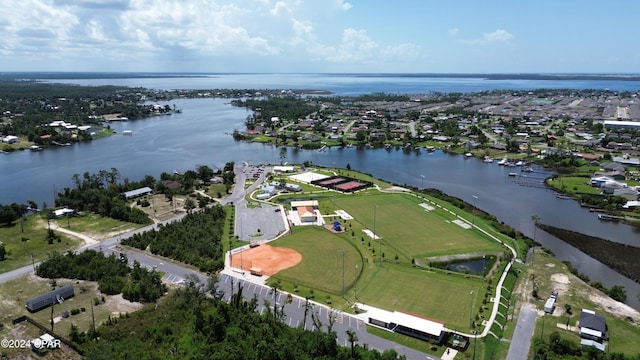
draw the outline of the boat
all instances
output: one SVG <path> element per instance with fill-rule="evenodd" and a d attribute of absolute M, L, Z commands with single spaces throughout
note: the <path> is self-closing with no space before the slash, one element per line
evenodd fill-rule
<path fill-rule="evenodd" d="M 556 194 L 556 198 L 561 199 L 570 200 L 574 200 L 574 198 L 570 196 L 560 194 Z"/>
<path fill-rule="evenodd" d="M 604 221 L 619 221 L 621 218 L 622 217 L 614 216 L 606 214 L 599 213 L 598 216 L 599 220 Z"/>
<path fill-rule="evenodd" d="M 493 159 L 491 157 L 487 156 L 486 155 L 483 161 L 486 163 L 493 163 Z"/>
<path fill-rule="evenodd" d="M 37 145 L 32 145 L 30 148 L 31 151 L 40 151 L 43 149 Z"/>
<path fill-rule="evenodd" d="M 326 144 L 324 145 L 317 151 L 322 152 L 323 152 L 327 150 L 327 146 Z"/>
<path fill-rule="evenodd" d="M 124 135 L 132 135 L 133 133 L 133 131 L 131 130 L 125 130 L 121 133 Z"/>
<path fill-rule="evenodd" d="M 518 174 L 514 172 L 511 172 L 507 175 L 511 177 L 516 177 Z"/>
<path fill-rule="evenodd" d="M 385 149 L 390 149 L 391 148 L 391 144 L 388 143 L 384 145 Z"/>
<path fill-rule="evenodd" d="M 433 152 L 435 151 L 435 147 L 433 146 L 426 146 L 426 150 L 429 152 Z"/>
<path fill-rule="evenodd" d="M 466 158 L 474 157 L 473 156 L 473 154 L 468 152 L 469 153 L 465 153 L 464 156 Z"/>
<path fill-rule="evenodd" d="M 522 168 L 521 171 L 524 172 L 533 172 L 533 169 L 532 168 L 527 166 L 527 167 Z"/>
<path fill-rule="evenodd" d="M 521 160 L 517 162 L 516 161 L 515 166 L 524 166 L 526 163 L 523 161 Z"/>
<path fill-rule="evenodd" d="M 499 165 L 503 166 L 508 164 L 508 160 L 506 156 L 503 159 L 498 162 L 498 166 Z"/>

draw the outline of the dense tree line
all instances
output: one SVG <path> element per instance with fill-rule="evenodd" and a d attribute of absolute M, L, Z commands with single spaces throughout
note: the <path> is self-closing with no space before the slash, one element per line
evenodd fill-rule
<path fill-rule="evenodd" d="M 549 342 L 536 338 L 533 345 L 534 351 L 534 359 L 570 359 L 609 360 L 640 360 L 640 353 L 633 355 L 627 355 L 617 352 L 601 352 L 591 345 L 584 348 L 577 342 L 564 338 L 557 332 L 553 332 L 549 337 Z"/>
<path fill-rule="evenodd" d="M 122 293 L 124 298 L 131 301 L 150 302 L 157 300 L 166 292 L 166 287 L 161 281 L 161 275 L 154 271 L 148 271 L 135 261 L 132 269 L 127 266 L 128 260 L 124 253 L 117 257 L 113 254 L 105 257 L 103 253 L 93 250 L 87 250 L 77 254 L 71 251 L 63 255 L 56 253 L 37 267 L 36 275 L 47 278 L 68 278 L 94 281 L 98 281 L 100 291 L 106 294 L 111 295 Z"/>
<path fill-rule="evenodd" d="M 13 203 L 9 205 L 4 205 L 0 204 L 0 224 L 11 225 L 15 221 L 21 218 L 27 211 L 26 205 L 17 204 Z"/>
<path fill-rule="evenodd" d="M 269 96 L 269 97 L 258 99 L 234 100 L 232 104 L 239 107 L 245 107 L 255 111 L 254 115 L 248 121 L 248 127 L 256 122 L 266 122 L 271 126 L 271 117 L 277 117 L 288 120 L 296 120 L 300 118 L 304 118 L 321 109 L 318 105 L 312 103 L 307 99 L 294 96 Z"/>
<path fill-rule="evenodd" d="M 155 184 L 155 178 L 148 176 L 141 182 L 129 182 L 126 178 L 124 183 L 117 183 L 120 175 L 117 169 L 113 168 L 110 171 L 102 170 L 95 174 L 85 172 L 81 178 L 77 173 L 73 175 L 74 188 L 64 188 L 63 192 L 58 193 L 55 203 L 59 207 L 63 206 L 68 207 L 77 211 L 86 211 L 93 212 L 108 217 L 124 221 L 141 224 L 149 224 L 153 221 L 144 212 L 136 208 L 129 207 L 123 195 L 123 192 L 142 187 L 148 186 L 153 188 Z"/>
<path fill-rule="evenodd" d="M 2 79 L 0 83 L 0 109 L 19 116 L 11 116 L 9 121 L 0 121 L 0 133 L 26 137 L 30 141 L 34 142 L 39 145 L 48 145 L 53 142 L 64 143 L 91 139 L 91 135 L 87 132 L 79 131 L 76 138 L 68 131 L 60 131 L 45 125 L 57 120 L 61 120 L 76 125 L 92 125 L 101 126 L 100 114 L 119 113 L 131 120 L 150 116 L 150 108 L 139 104 L 142 94 L 147 94 L 151 90 L 111 86 L 83 86 L 45 83 L 33 81 L 16 81 L 12 79 Z"/>
<path fill-rule="evenodd" d="M 220 269 L 224 266 L 223 259 L 223 250 L 221 241 L 225 216 L 225 212 L 222 206 L 216 205 L 199 212 L 187 214 L 181 221 L 162 226 L 156 231 L 150 231 L 135 235 L 122 241 L 124 245 L 132 246 L 139 249 L 145 249 L 149 247 L 152 253 L 197 266 L 201 271 L 212 272 Z"/>
<path fill-rule="evenodd" d="M 357 344 L 357 336 L 352 336 L 352 347 L 340 347 L 337 343 L 337 336 L 330 323 L 322 323 L 317 317 L 314 322 L 315 330 L 311 331 L 290 327 L 282 322 L 281 310 L 266 311 L 261 315 L 256 312 L 257 300 L 243 301 L 241 288 L 233 295 L 230 303 L 206 298 L 192 282 L 186 288 L 177 290 L 154 307 L 146 307 L 124 318 L 110 321 L 99 329 L 99 341 L 90 341 L 81 336 L 74 337 L 85 342 L 81 345 L 87 359 L 159 359 L 164 358 L 230 360 L 260 359 L 264 360 L 277 359 L 401 359 L 395 350 L 388 350 L 383 353 L 369 349 L 364 345 Z"/>

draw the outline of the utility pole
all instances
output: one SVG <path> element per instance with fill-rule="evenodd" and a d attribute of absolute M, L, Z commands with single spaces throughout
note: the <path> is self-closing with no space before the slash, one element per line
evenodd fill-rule
<path fill-rule="evenodd" d="M 472 195 L 473 199 L 472 219 L 472 225 L 476 224 L 475 223 L 475 216 L 476 204 L 476 200 L 479 198 L 475 195 Z"/>
<path fill-rule="evenodd" d="M 347 251 L 342 249 L 337 252 L 342 254 L 342 290 L 341 294 L 343 298 L 344 296 L 344 290 L 345 286 L 344 282 L 345 270 L 345 260 L 344 256 Z"/>

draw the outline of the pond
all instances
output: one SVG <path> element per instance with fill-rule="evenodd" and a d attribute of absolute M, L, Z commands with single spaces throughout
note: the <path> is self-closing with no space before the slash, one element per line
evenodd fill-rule
<path fill-rule="evenodd" d="M 477 275 L 482 275 L 485 273 L 485 269 L 493 263 L 492 259 L 486 258 L 480 258 L 478 259 L 468 260 L 449 264 L 446 269 L 449 270 L 463 273 L 467 273 Z"/>

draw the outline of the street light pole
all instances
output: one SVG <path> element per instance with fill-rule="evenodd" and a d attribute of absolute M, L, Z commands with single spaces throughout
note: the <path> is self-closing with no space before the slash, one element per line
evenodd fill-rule
<path fill-rule="evenodd" d="M 478 197 L 476 195 L 472 195 L 473 199 L 472 219 L 472 223 L 474 226 L 475 222 L 475 217 L 476 201 Z"/>
<path fill-rule="evenodd" d="M 348 250 L 341 250 L 343 249 L 337 251 L 340 253 L 342 253 L 342 290 L 341 294 L 343 298 L 344 296 L 344 291 L 345 285 L 344 285 L 345 267 L 345 261 L 344 256 L 347 251 Z"/>
<path fill-rule="evenodd" d="M 356 286 L 357 282 L 357 276 L 358 266 L 356 263 L 355 267 L 354 278 L 354 297 L 357 302 L 357 290 Z"/>
<path fill-rule="evenodd" d="M 374 205 L 374 209 L 373 226 L 373 239 L 376 240 L 376 210 L 378 206 L 376 205 Z"/>
<path fill-rule="evenodd" d="M 470 309 L 470 326 L 473 330 L 472 310 L 473 312 L 473 296 L 474 292 L 473 289 L 470 293 L 471 298 Z"/>

